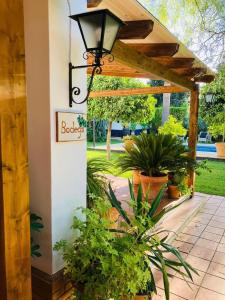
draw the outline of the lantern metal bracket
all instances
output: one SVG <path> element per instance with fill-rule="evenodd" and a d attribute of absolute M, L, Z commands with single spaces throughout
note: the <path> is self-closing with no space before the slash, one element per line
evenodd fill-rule
<path fill-rule="evenodd" d="M 77 104 L 81 104 L 85 103 L 88 99 L 90 94 L 92 85 L 93 83 L 94 75 L 97 74 L 101 74 L 102 72 L 102 67 L 104 63 L 102 62 L 100 57 L 96 55 L 94 63 L 92 64 L 76 66 L 74 66 L 70 61 L 69 66 L 69 105 L 71 108 L 73 103 Z M 93 68 L 90 80 L 87 91 L 87 94 L 84 100 L 77 102 L 78 101 L 74 100 L 74 96 L 79 96 L 81 92 L 80 88 L 75 86 L 74 88 L 73 85 L 73 76 L 72 78 L 73 70 L 76 69 L 82 69 L 85 68 Z"/>

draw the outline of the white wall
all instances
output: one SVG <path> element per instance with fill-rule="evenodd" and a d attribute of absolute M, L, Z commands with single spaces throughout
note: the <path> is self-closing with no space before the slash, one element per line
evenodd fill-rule
<path fill-rule="evenodd" d="M 74 105 L 72 109 L 69 108 L 68 85 L 69 41 L 69 9 L 66 0 L 40 0 L 36 1 L 24 0 L 27 82 L 28 106 L 28 135 L 29 149 L 30 183 L 31 211 L 42 216 L 45 228 L 42 233 L 37 235 L 37 240 L 41 247 L 42 257 L 34 260 L 32 265 L 47 273 L 53 274 L 63 267 L 63 263 L 58 254 L 52 251 L 55 242 L 62 238 L 70 238 L 70 227 L 75 207 L 86 206 L 86 142 L 56 143 L 55 111 L 64 111 L 86 112 L 86 105 Z M 84 64 L 82 57 L 84 50 L 83 43 L 76 23 L 72 20 L 72 64 Z M 79 86 L 84 93 L 83 98 L 86 90 L 86 75 L 85 70 L 74 71 L 74 83 Z M 70 1 L 72 15 L 86 10 L 86 0 Z"/>

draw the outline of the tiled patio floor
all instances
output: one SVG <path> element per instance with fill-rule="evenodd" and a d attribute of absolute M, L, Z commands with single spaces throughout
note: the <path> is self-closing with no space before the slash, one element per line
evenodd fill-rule
<path fill-rule="evenodd" d="M 225 197 L 213 196 L 201 194 L 198 194 L 198 196 L 207 198 L 207 202 L 204 207 L 178 237 L 174 243 L 182 252 L 187 261 L 198 270 L 200 276 L 194 275 L 194 283 L 187 284 L 177 273 L 170 280 L 171 300 L 188 299 L 195 300 L 225 300 Z M 152 298 L 155 300 L 164 299 L 163 290 L 159 289 L 159 295 Z M 159 288 L 162 288 L 162 281 L 161 277 L 157 283 Z"/>
<path fill-rule="evenodd" d="M 175 273 L 170 280 L 171 300 L 180 300 L 184 299 L 189 300 L 225 300 L 225 197 L 216 196 L 199 193 L 195 193 L 197 201 L 206 201 L 206 203 L 202 210 L 195 216 L 184 230 L 177 237 L 173 244 L 182 252 L 183 256 L 198 272 L 199 276 L 193 274 L 194 282 L 189 281 L 188 285 L 179 274 Z M 111 180 L 116 191 L 117 197 L 121 200 L 123 205 L 124 205 L 129 197 L 128 194 L 127 182 L 125 179 L 109 176 L 110 181 Z M 161 273 L 155 269 L 154 274 L 156 277 L 156 284 L 158 288 L 158 295 L 153 297 L 153 300 L 164 300 L 163 283 Z"/>

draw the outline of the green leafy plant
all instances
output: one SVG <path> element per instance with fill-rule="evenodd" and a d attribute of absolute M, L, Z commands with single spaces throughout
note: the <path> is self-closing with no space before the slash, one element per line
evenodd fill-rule
<path fill-rule="evenodd" d="M 98 158 L 91 158 L 93 159 L 88 159 L 87 164 L 87 205 L 88 207 L 92 207 L 94 205 L 93 200 L 97 197 L 104 197 L 106 194 L 107 184 L 107 180 L 103 173 L 110 173 L 110 163 L 105 161 L 105 160 Z"/>
<path fill-rule="evenodd" d="M 96 199 L 96 206 L 92 209 L 83 209 L 82 212 L 86 219 L 82 220 L 75 216 L 73 220 L 72 229 L 74 232 L 74 237 L 70 242 L 66 241 L 61 241 L 56 244 L 54 249 L 62 253 L 65 263 L 65 274 L 71 278 L 74 289 L 74 293 L 77 299 L 84 299 L 88 300 L 99 299 L 112 299 L 119 300 L 129 292 L 131 296 L 135 295 L 138 290 L 145 288 L 148 280 L 151 276 L 150 269 L 146 267 L 149 263 L 147 257 L 142 254 L 148 250 L 146 242 L 141 243 L 137 241 L 136 237 L 128 233 L 121 235 L 116 234 L 110 229 L 110 222 L 104 217 L 109 207 L 106 203 Z"/>
<path fill-rule="evenodd" d="M 148 282 L 143 289 L 139 289 L 136 295 L 144 295 L 149 296 L 152 292 L 157 293 L 157 289 L 155 284 L 153 267 L 161 271 L 164 284 L 165 296 L 167 300 L 169 299 L 169 277 L 171 276 L 170 272 L 175 271 L 182 275 L 185 278 L 192 278 L 191 272 L 197 273 L 183 258 L 179 251 L 174 247 L 167 243 L 168 232 L 157 226 L 166 214 L 180 205 L 180 204 L 163 208 L 161 211 L 158 211 L 164 191 L 163 187 L 157 196 L 150 205 L 148 201 L 148 197 L 144 198 L 143 195 L 141 186 L 139 186 L 137 196 L 134 195 L 133 186 L 129 180 L 130 198 L 130 206 L 132 210 L 132 214 L 128 215 L 121 205 L 121 204 L 116 197 L 110 185 L 108 197 L 113 207 L 117 209 L 123 221 L 120 225 L 120 230 L 117 232 L 126 236 L 129 232 L 129 237 L 132 235 L 139 244 L 147 243 L 148 247 L 148 251 L 143 253 L 143 256 L 149 260 L 150 264 L 146 264 L 146 268 L 150 268 L 151 277 L 148 278 Z M 165 235 L 161 235 L 164 231 Z M 182 266 L 183 271 L 180 270 Z"/>
<path fill-rule="evenodd" d="M 174 116 L 169 116 L 168 120 L 164 123 L 164 125 L 159 127 L 158 132 L 161 134 L 171 134 L 177 136 L 177 135 L 184 136 L 186 134 L 187 130 L 183 127 L 182 123 L 177 120 Z"/>
<path fill-rule="evenodd" d="M 160 176 L 171 168 L 176 160 L 180 159 L 183 154 L 187 153 L 187 149 L 178 138 L 172 135 L 166 135 L 158 134 L 160 135 L 148 134 L 143 133 L 139 136 L 134 136 L 133 139 L 135 143 L 133 148 L 126 151 L 125 155 L 118 160 L 118 164 L 123 171 L 134 170 L 139 170 L 147 176 Z"/>
<path fill-rule="evenodd" d="M 221 139 L 223 143 L 225 140 L 225 108 L 224 106 L 224 111 L 217 113 L 217 114 L 213 119 L 212 124 L 213 125 L 209 126 L 209 133 L 216 138 L 222 137 Z"/>
<path fill-rule="evenodd" d="M 32 232 L 40 232 L 44 227 L 42 223 L 42 218 L 37 215 L 33 213 L 31 213 L 30 216 L 30 221 L 31 239 L 31 256 L 34 257 L 40 257 L 41 255 L 40 251 L 40 246 L 34 242 L 34 238 L 32 236 Z"/>

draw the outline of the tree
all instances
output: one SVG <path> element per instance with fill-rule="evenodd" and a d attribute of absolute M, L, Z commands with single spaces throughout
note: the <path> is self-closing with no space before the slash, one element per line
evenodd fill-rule
<path fill-rule="evenodd" d="M 135 123 L 147 123 L 154 117 L 156 100 L 151 96 L 134 96 L 130 95 L 132 96 L 120 97 L 122 96 L 94 98 L 88 102 L 88 119 L 104 120 L 108 120 L 107 143 L 106 141 L 107 149 L 107 158 L 110 159 L 110 144 L 112 124 L 113 121 L 119 121 L 124 124 Z M 94 80 L 93 90 L 114 90 L 128 88 L 136 88 L 146 86 L 138 80 L 130 78 L 110 77 L 96 76 Z"/>
<path fill-rule="evenodd" d="M 209 84 L 205 85 L 201 90 L 200 99 L 200 115 L 208 125 L 209 125 L 213 124 L 214 120 L 214 119 L 219 112 L 221 112 L 225 111 L 225 63 L 220 69 L 214 81 Z M 211 93 L 214 95 L 213 102 L 210 102 L 212 103 L 206 101 L 206 97 L 207 93 Z"/>
<path fill-rule="evenodd" d="M 196 51 L 199 57 L 208 63 L 212 66 L 219 65 L 224 61 L 225 53 L 225 9 L 224 0 L 160 0 L 156 1 L 152 0 L 139 0 L 159 18 L 162 23 L 172 30 L 174 34 L 180 38 L 184 43 L 194 51 Z"/>
<path fill-rule="evenodd" d="M 223 112 L 219 112 L 215 117 L 212 122 L 212 124 L 213 125 L 209 126 L 209 131 L 212 136 L 216 138 L 218 138 L 222 137 L 222 142 L 225 142 L 225 111 L 221 111 Z"/>

